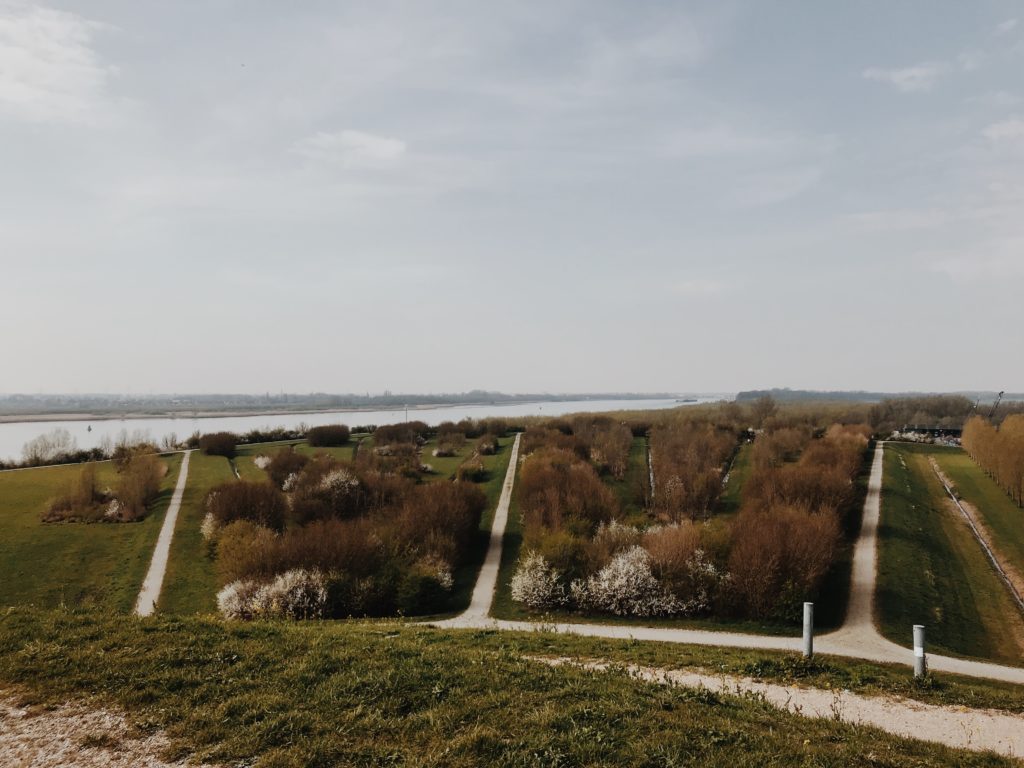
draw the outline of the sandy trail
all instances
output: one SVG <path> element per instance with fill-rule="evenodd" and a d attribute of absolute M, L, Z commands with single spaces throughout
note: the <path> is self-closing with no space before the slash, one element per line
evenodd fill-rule
<path fill-rule="evenodd" d="M 135 613 L 140 616 L 148 616 L 152 614 L 159 599 L 168 561 L 170 548 L 187 480 L 191 451 L 184 452 L 175 489 L 164 519 L 151 562 L 136 602 Z"/>
<path fill-rule="evenodd" d="M 898 736 L 943 744 L 951 747 L 979 751 L 989 750 L 1010 757 L 1024 756 L 1024 716 L 992 710 L 932 705 L 892 696 L 867 696 L 845 691 L 766 683 L 752 678 L 710 674 L 699 671 L 670 670 L 632 665 L 626 666 L 597 662 L 579 662 L 564 658 L 533 658 L 532 660 L 553 666 L 574 665 L 596 671 L 622 669 L 635 678 L 652 683 L 704 689 L 726 695 L 752 695 L 761 697 L 776 708 L 806 717 L 836 720 L 851 724 L 872 726 Z"/>
<path fill-rule="evenodd" d="M 471 626 L 478 622 L 487 620 L 497 584 L 502 552 L 504 534 L 507 522 L 510 503 L 517 467 L 521 433 L 517 433 L 512 446 L 508 466 L 493 521 L 486 556 L 473 591 L 469 607 L 462 614 L 446 623 L 452 626 Z"/>
<path fill-rule="evenodd" d="M 67 703 L 57 707 L 22 707 L 15 696 L 0 692 L 0 765 L 15 768 L 136 768 L 184 768 L 186 761 L 166 762 L 159 756 L 169 747 L 169 741 L 163 733 L 141 734 L 133 730 L 123 714 L 106 709 L 88 707 L 80 703 Z"/>

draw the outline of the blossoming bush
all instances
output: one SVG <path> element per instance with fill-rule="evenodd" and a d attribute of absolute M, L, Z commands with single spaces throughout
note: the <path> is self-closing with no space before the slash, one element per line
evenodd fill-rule
<path fill-rule="evenodd" d="M 257 455 L 253 460 L 254 465 L 261 470 L 266 470 L 270 466 L 271 462 L 271 457 L 264 455 Z"/>
<path fill-rule="evenodd" d="M 607 612 L 622 616 L 636 616 L 641 617 L 669 615 L 679 613 L 683 608 L 682 603 L 659 583 L 652 570 L 650 554 L 642 547 L 637 545 L 618 554 L 596 574 L 585 580 L 575 580 L 571 586 L 572 598 L 579 608 Z"/>
<path fill-rule="evenodd" d="M 238 580 L 227 585 L 218 594 L 218 607 L 224 617 L 234 619 L 270 618 L 310 619 L 323 617 L 327 598 L 326 580 L 322 573 L 314 570 L 294 569 L 278 575 L 268 582 L 262 583 L 255 580 Z"/>
<path fill-rule="evenodd" d="M 566 602 L 566 591 L 559 572 L 552 568 L 542 555 L 534 551 L 528 551 L 522 557 L 511 582 L 511 592 L 513 600 L 524 603 L 534 609 L 547 609 L 563 606 Z"/>

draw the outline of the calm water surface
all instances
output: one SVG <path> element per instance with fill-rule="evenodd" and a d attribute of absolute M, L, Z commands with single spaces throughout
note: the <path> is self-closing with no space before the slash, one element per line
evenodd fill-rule
<path fill-rule="evenodd" d="M 99 446 L 105 437 L 114 440 L 125 430 L 130 435 L 138 434 L 158 443 L 164 436 L 174 434 L 181 440 L 196 431 L 205 432 L 227 431 L 242 433 L 255 428 L 270 427 L 294 428 L 302 424 L 310 426 L 341 423 L 349 426 L 390 424 L 405 421 L 407 413 L 403 410 L 360 411 L 342 410 L 322 413 L 193 418 L 189 417 L 99 420 L 95 421 L 60 421 L 0 423 L 0 458 L 20 461 L 23 444 L 43 434 L 59 428 L 68 430 L 76 439 L 79 448 L 87 449 Z M 409 409 L 408 418 L 434 424 L 445 420 L 458 421 L 464 418 L 511 417 L 530 415 L 553 416 L 577 412 L 603 412 L 621 410 L 646 410 L 672 408 L 682 404 L 673 400 L 590 400 L 442 407 Z M 716 395 L 696 398 L 701 403 L 712 402 L 729 397 Z"/>

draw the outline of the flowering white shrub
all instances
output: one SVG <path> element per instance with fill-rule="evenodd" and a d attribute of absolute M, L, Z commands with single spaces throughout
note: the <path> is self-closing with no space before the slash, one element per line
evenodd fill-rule
<path fill-rule="evenodd" d="M 299 472 L 294 472 L 289 474 L 282 485 L 282 490 L 286 492 L 293 490 L 299 478 Z"/>
<path fill-rule="evenodd" d="M 122 510 L 120 502 L 115 498 L 110 501 L 104 512 L 104 517 L 109 520 L 115 520 L 119 518 Z"/>
<path fill-rule="evenodd" d="M 566 594 L 559 572 L 552 567 L 541 554 L 535 551 L 529 551 L 522 557 L 511 582 L 511 593 L 513 599 L 535 609 L 544 609 L 556 607 L 566 602 Z"/>
<path fill-rule="evenodd" d="M 257 455 L 253 460 L 254 465 L 259 469 L 263 470 L 267 469 L 271 462 L 271 457 L 264 455 Z"/>
<path fill-rule="evenodd" d="M 684 596 L 680 595 L 681 601 L 680 612 L 691 615 L 707 611 L 711 609 L 711 599 L 714 592 L 722 582 L 728 580 L 729 576 L 721 572 L 702 549 L 697 549 L 686 562 L 687 580 L 689 584 L 689 592 Z"/>
<path fill-rule="evenodd" d="M 225 586 L 217 595 L 218 608 L 224 617 L 233 619 L 276 618 L 307 619 L 322 618 L 326 604 L 327 596 L 326 583 L 323 574 L 316 570 L 293 569 L 280 574 L 268 583 L 261 583 L 254 580 L 239 580 Z"/>
<path fill-rule="evenodd" d="M 329 491 L 337 493 L 346 493 L 358 487 L 359 483 L 358 479 L 350 472 L 344 468 L 339 468 L 326 473 L 322 478 L 319 485 L 321 490 Z"/>
<path fill-rule="evenodd" d="M 246 620 L 253 618 L 253 603 L 255 595 L 260 586 L 258 582 L 251 580 L 237 580 L 223 587 L 217 594 L 218 609 L 225 619 Z"/>
<path fill-rule="evenodd" d="M 666 615 L 680 612 L 683 607 L 679 600 L 664 589 L 652 572 L 650 554 L 640 546 L 634 546 L 614 556 L 608 565 L 586 580 L 575 580 L 571 586 L 572 599 L 581 608 L 610 612 L 622 616 L 647 616 Z"/>
<path fill-rule="evenodd" d="M 419 469 L 420 473 L 428 474 L 433 473 L 434 470 L 432 465 L 428 463 L 421 463 Z"/>
<path fill-rule="evenodd" d="M 207 512 L 201 524 L 201 533 L 205 541 L 212 541 L 216 536 L 221 526 L 211 512 Z"/>

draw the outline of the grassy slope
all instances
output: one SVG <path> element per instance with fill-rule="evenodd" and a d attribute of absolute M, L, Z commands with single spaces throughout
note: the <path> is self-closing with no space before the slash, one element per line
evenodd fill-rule
<path fill-rule="evenodd" d="M 877 606 L 880 629 L 887 638 L 904 645 L 909 645 L 912 624 L 925 624 L 928 644 L 937 651 L 987 658 L 1010 664 L 1022 664 L 1022 657 L 1017 638 L 1024 638 L 1024 623 L 980 548 L 961 519 L 948 509 L 944 490 L 928 464 L 928 455 L 938 455 L 949 450 L 930 446 L 890 444 L 886 446 L 879 544 Z"/>
<path fill-rule="evenodd" d="M 961 497 L 972 504 L 980 513 L 1002 555 L 1022 573 L 1024 573 L 1024 510 L 1017 506 L 1004 491 L 975 464 L 966 453 L 956 450 L 937 453 L 936 458 L 945 474 L 950 478 Z"/>
<path fill-rule="evenodd" d="M 112 524 L 96 523 L 42 523 L 40 517 L 47 504 L 81 473 L 81 466 L 47 467 L 23 471 L 0 473 L 0 523 L 3 533 L 0 537 L 0 605 L 33 603 L 47 608 L 61 604 L 101 607 L 125 612 L 132 608 L 145 575 L 160 528 L 176 482 L 181 460 L 180 453 L 163 457 L 168 469 L 152 511 L 141 522 Z M 113 484 L 116 472 L 111 462 L 100 462 L 97 475 L 100 486 Z"/>
<path fill-rule="evenodd" d="M 191 456 L 188 482 L 172 542 L 165 580 L 158 607 L 162 612 L 179 613 L 207 612 L 215 610 L 216 581 L 213 569 L 213 561 L 206 556 L 200 528 L 205 513 L 202 507 L 203 499 L 211 487 L 234 479 L 228 460 L 222 457 L 208 456 L 199 451 L 194 451 Z"/>
<path fill-rule="evenodd" d="M 123 707 L 138 726 L 167 728 L 176 758 L 193 751 L 206 761 L 257 766 L 404 765 L 771 766 L 1009 766 L 1009 760 L 900 739 L 869 729 L 782 713 L 752 697 L 739 698 L 641 683 L 620 672 L 595 673 L 569 667 L 553 669 L 522 658 L 526 654 L 579 655 L 656 663 L 661 659 L 770 676 L 829 677 L 826 665 L 806 665 L 785 656 L 531 634 L 512 635 L 470 631 L 449 632 L 393 623 L 236 625 L 196 619 L 107 620 L 81 615 L 20 610 L 0 614 L 0 680 L 20 687 L 23 702 L 59 701 L 87 695 Z M 1001 703 L 1017 710 L 1022 704 L 1020 692 L 981 684 L 938 683 L 914 689 L 901 669 L 898 684 L 923 698 Z M 888 687 L 893 671 L 861 664 L 834 668 L 847 687 Z"/>

